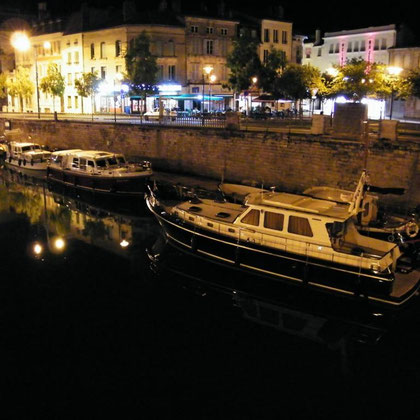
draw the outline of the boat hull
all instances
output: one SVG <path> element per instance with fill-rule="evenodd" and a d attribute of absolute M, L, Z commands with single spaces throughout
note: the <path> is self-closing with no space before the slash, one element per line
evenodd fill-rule
<path fill-rule="evenodd" d="M 369 270 L 363 270 L 320 260 L 297 255 L 251 243 L 241 241 L 208 231 L 174 218 L 165 212 L 164 208 L 152 203 L 148 196 L 147 205 L 159 222 L 170 244 L 178 248 L 238 269 L 252 272 L 271 279 L 308 288 L 314 288 L 330 294 L 343 295 L 354 299 L 371 301 L 380 304 L 398 306 L 409 300 L 415 293 L 418 288 L 414 288 L 401 296 L 392 296 L 393 278 L 392 274 L 376 275 Z"/>
<path fill-rule="evenodd" d="M 92 174 L 75 173 L 75 171 L 58 169 L 50 166 L 47 171 L 47 177 L 48 181 L 54 182 L 79 189 L 100 193 L 119 195 L 143 195 L 145 192 L 148 179 L 149 180 L 151 173 L 147 172 L 139 172 L 139 176 L 119 176 L 109 177 Z"/>
<path fill-rule="evenodd" d="M 36 172 L 45 174 L 47 169 L 48 163 L 47 161 L 41 162 L 26 161 L 25 159 L 17 159 L 6 155 L 6 159 L 4 161 L 6 167 L 12 168 L 19 171 L 22 170 Z"/>

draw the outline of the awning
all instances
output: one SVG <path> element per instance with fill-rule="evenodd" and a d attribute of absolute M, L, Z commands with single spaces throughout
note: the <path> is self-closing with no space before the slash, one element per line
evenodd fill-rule
<path fill-rule="evenodd" d="M 203 95 L 199 93 L 195 93 L 197 94 L 190 94 L 168 95 L 148 95 L 147 98 L 157 98 L 161 97 L 163 99 L 186 100 L 195 100 L 199 101 L 203 100 Z M 204 95 L 204 101 L 219 101 L 223 100 L 226 96 L 218 95 Z M 143 97 L 137 96 L 132 96 L 131 95 L 130 100 L 134 100 L 143 99 Z"/>
<path fill-rule="evenodd" d="M 255 102 L 277 102 L 275 101 L 289 103 L 293 102 L 292 100 L 284 99 L 276 99 L 272 96 L 267 94 L 264 94 L 257 97 L 258 98 L 253 98 L 252 101 Z"/>

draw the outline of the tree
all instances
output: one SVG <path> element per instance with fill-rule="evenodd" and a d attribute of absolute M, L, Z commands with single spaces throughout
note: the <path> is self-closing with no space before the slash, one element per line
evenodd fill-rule
<path fill-rule="evenodd" d="M 60 72 L 57 64 L 53 63 L 49 63 L 47 70 L 47 76 L 41 79 L 40 84 L 40 88 L 44 93 L 49 94 L 53 97 L 53 111 L 55 111 L 55 97 L 57 96 L 62 100 L 65 88 L 65 83 L 64 78 Z"/>
<path fill-rule="evenodd" d="M 377 97 L 379 92 L 383 89 L 383 78 L 384 71 L 383 67 L 376 63 L 370 63 L 361 58 L 354 58 L 349 60 L 345 66 L 339 67 L 335 67 L 337 71 L 337 76 L 335 77 L 333 89 L 334 96 L 344 96 L 346 99 L 358 102 L 367 97 Z"/>
<path fill-rule="evenodd" d="M 131 94 L 135 94 L 143 96 L 145 103 L 147 94 L 156 93 L 156 88 L 158 67 L 156 57 L 153 56 L 150 51 L 150 39 L 146 32 L 144 31 L 135 38 L 131 40 L 128 50 L 125 57 L 125 61 L 127 73 Z"/>
<path fill-rule="evenodd" d="M 233 49 L 227 57 L 227 65 L 231 71 L 228 80 L 227 87 L 234 91 L 235 93 L 239 93 L 249 88 L 252 82 L 252 77 L 259 75 L 261 72 L 261 64 L 257 52 L 259 41 L 246 34 L 233 41 Z"/>
<path fill-rule="evenodd" d="M 31 98 L 34 92 L 34 86 L 30 79 L 29 70 L 24 67 L 20 67 L 15 71 L 14 76 L 7 81 L 7 89 L 10 96 L 19 98 L 20 108 L 23 112 L 23 100 Z"/>
<path fill-rule="evenodd" d="M 259 86 L 266 92 L 272 94 L 275 99 L 281 98 L 283 93 L 280 88 L 279 82 L 281 75 L 285 68 L 287 63 L 285 54 L 283 51 L 277 50 L 271 47 L 269 51 L 263 64 L 261 65 L 259 73 Z"/>
<path fill-rule="evenodd" d="M 299 102 L 304 99 L 311 98 L 315 90 L 320 90 L 323 86 L 320 71 L 316 68 L 310 65 L 301 65 L 289 63 L 281 75 L 278 81 L 278 88 L 285 98 L 289 98 L 295 101 L 295 105 L 299 100 Z"/>
<path fill-rule="evenodd" d="M 420 70 L 414 70 L 416 71 L 411 71 L 407 79 L 409 84 L 409 91 L 411 95 L 417 98 L 420 98 Z"/>
<path fill-rule="evenodd" d="M 82 98 L 81 104 L 82 106 L 82 113 L 84 112 L 83 107 L 83 98 L 90 97 L 92 102 L 92 113 L 94 109 L 94 96 L 99 88 L 100 80 L 97 76 L 97 72 L 90 72 L 88 73 L 82 73 L 81 78 L 75 80 L 75 88 L 78 93 Z"/>
<path fill-rule="evenodd" d="M 0 73 L 0 99 L 6 98 L 7 96 L 7 77 L 5 73 Z"/>

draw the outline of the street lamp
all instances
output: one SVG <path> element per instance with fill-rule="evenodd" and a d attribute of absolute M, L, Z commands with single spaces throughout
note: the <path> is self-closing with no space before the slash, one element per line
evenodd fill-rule
<path fill-rule="evenodd" d="M 205 83 L 206 77 L 208 78 L 210 74 L 213 70 L 213 66 L 209 65 L 208 65 L 203 68 L 203 88 L 202 90 L 203 94 L 202 107 L 202 111 L 204 115 L 205 95 Z"/>
<path fill-rule="evenodd" d="M 14 32 L 11 37 L 11 43 L 14 48 L 20 52 L 24 52 L 28 51 L 31 47 L 31 43 L 29 38 L 25 32 Z M 34 55 L 35 71 L 36 90 L 37 100 L 37 107 L 38 119 L 40 119 L 40 96 L 39 91 L 38 72 L 37 57 L 37 53 L 36 48 L 33 48 Z M 51 43 L 45 40 L 44 44 L 44 48 L 49 49 L 51 48 Z"/>
<path fill-rule="evenodd" d="M 252 102 L 252 94 L 254 89 L 255 89 L 257 81 L 258 83 L 258 78 L 255 76 L 251 78 L 252 84 L 252 85 L 250 97 L 250 114 L 252 118 L 253 109 Z"/>
<path fill-rule="evenodd" d="M 209 113 L 211 110 L 211 84 L 215 82 L 217 78 L 216 75 L 212 74 L 209 78 Z"/>
<path fill-rule="evenodd" d="M 391 93 L 390 110 L 390 114 L 389 119 L 392 119 L 393 105 L 394 98 L 396 90 L 395 88 L 396 86 L 395 85 L 397 81 L 399 76 L 403 69 L 399 67 L 392 66 L 388 67 L 387 66 L 387 71 L 390 76 Z"/>

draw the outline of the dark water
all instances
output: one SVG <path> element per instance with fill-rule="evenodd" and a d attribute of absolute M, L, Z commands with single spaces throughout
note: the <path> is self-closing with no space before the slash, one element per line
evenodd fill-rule
<path fill-rule="evenodd" d="M 39 180 L 3 170 L 0 180 L 0 255 L 2 271 L 0 285 L 0 329 L 3 393 L 2 418 L 160 418 L 231 419 L 379 418 L 384 419 L 419 418 L 420 313 L 417 300 L 404 311 L 392 313 L 286 289 L 180 253 L 164 245 L 158 225 L 140 201 L 114 203 L 49 187 Z M 66 245 L 59 251 L 53 246 L 59 237 Z M 146 253 L 160 256 L 151 261 Z M 38 256 L 34 252 L 34 244 L 38 244 Z"/>

